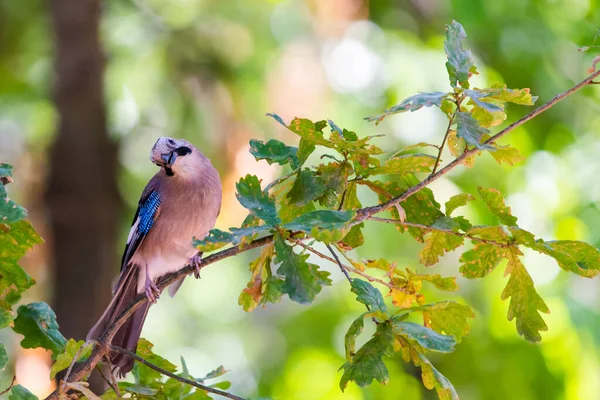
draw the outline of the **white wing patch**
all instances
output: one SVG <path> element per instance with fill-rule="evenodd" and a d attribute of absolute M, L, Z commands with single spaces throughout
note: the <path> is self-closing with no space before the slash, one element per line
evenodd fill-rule
<path fill-rule="evenodd" d="M 126 244 L 130 244 L 131 240 L 133 236 L 136 232 L 138 228 L 140 222 L 140 218 L 138 217 L 135 222 L 132 226 L 129 233 Z"/>

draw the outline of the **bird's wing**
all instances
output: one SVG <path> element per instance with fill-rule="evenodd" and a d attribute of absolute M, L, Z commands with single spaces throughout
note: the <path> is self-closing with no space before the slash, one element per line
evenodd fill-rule
<path fill-rule="evenodd" d="M 131 228 L 128 237 L 122 258 L 121 269 L 121 273 L 115 289 L 118 287 L 122 276 L 126 275 L 126 271 L 130 266 L 131 259 L 151 229 L 159 213 L 162 199 L 157 186 L 157 180 L 153 178 L 148 184 L 144 190 L 140 199 L 136 213 L 133 219 Z"/>

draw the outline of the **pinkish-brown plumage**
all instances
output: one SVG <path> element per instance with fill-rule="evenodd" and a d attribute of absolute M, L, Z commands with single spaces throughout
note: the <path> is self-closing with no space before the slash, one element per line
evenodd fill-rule
<path fill-rule="evenodd" d="M 127 242 L 123 258 L 120 275 L 113 291 L 113 299 L 99 321 L 89 332 L 88 339 L 97 339 L 115 320 L 139 293 L 146 293 L 150 301 L 156 301 L 158 296 L 155 283 L 162 275 L 182 269 L 198 251 L 192 246 L 192 237 L 204 238 L 213 227 L 220 210 L 221 200 L 221 183 L 218 173 L 207 158 L 195 147 L 185 140 L 163 137 L 158 139 L 151 152 L 151 161 L 161 167 L 145 188 Z M 112 339 L 112 344 L 135 352 L 150 302 L 137 309 Z M 133 367 L 133 360 L 120 354 L 111 354 L 111 361 L 121 376 L 125 375 Z M 184 280 L 179 280 L 168 289 L 173 296 Z"/>

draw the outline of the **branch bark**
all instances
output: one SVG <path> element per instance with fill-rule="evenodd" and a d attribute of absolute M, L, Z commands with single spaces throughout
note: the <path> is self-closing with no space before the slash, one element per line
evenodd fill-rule
<path fill-rule="evenodd" d="M 397 205 L 456 167 L 466 158 L 480 151 L 476 149 L 472 149 L 467 151 L 437 172 L 429 176 L 418 184 L 410 188 L 402 194 L 380 204 L 357 210 L 357 218 L 351 223 L 354 225 L 358 224 L 378 213 Z M 570 89 L 558 95 L 529 114 L 500 131 L 484 143 L 491 144 L 511 131 L 545 111 L 574 92 L 592 83 L 594 79 L 600 75 L 600 69 Z M 108 345 L 97 345 L 87 360 L 75 366 L 67 381 L 80 381 L 91 372 L 94 368 L 111 349 Z M 221 260 L 267 244 L 273 242 L 273 236 L 271 235 L 256 240 L 242 247 L 234 247 L 214 253 L 202 260 L 201 268 Z M 109 344 L 116 332 L 131 314 L 141 305 L 147 301 L 146 295 L 142 293 L 136 297 L 135 301 L 119 316 L 113 325 L 108 328 L 100 338 L 99 342 Z M 162 290 L 175 281 L 193 272 L 194 268 L 188 264 L 178 271 L 168 274 L 156 284 Z M 344 269 L 360 275 L 371 281 L 375 281 L 389 287 L 386 282 L 369 276 L 354 268 L 344 265 Z M 337 264 L 336 260 L 321 253 L 317 252 L 319 256 Z M 313 252 L 317 251 L 297 240 L 291 240 Z M 58 394 L 56 390 L 45 399 L 58 399 Z"/>

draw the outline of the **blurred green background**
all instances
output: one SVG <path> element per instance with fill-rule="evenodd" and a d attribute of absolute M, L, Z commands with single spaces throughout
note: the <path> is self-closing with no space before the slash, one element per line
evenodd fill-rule
<path fill-rule="evenodd" d="M 288 121 L 294 116 L 330 120 L 361 135 L 386 134 L 375 143 L 391 152 L 420 141 L 440 143 L 447 120 L 434 108 L 387 118 L 379 127 L 362 120 L 419 91 L 449 91 L 443 48 L 444 25 L 455 19 L 464 25 L 481 74 L 472 80 L 477 88 L 501 81 L 513 88 L 529 87 L 542 104 L 583 78 L 594 54 L 578 52 L 578 47 L 591 44 L 600 22 L 596 0 L 453 0 L 374 1 L 360 0 L 229 0 L 110 0 L 100 3 L 99 40 L 104 52 L 105 69 L 103 83 L 107 122 L 101 130 L 117 155 L 115 172 L 98 163 L 98 176 L 118 184 L 120 199 L 115 210 L 102 218 L 114 219 L 119 233 L 107 236 L 112 249 L 104 263 L 111 278 L 117 276 L 120 254 L 141 190 L 157 168 L 148 159 L 149 150 L 159 136 L 186 137 L 208 155 L 220 172 L 224 183 L 223 209 L 216 227 L 238 226 L 246 215 L 234 197 L 236 179 L 250 172 L 269 182 L 285 171 L 254 160 L 248 152 L 248 140 L 276 138 L 296 146 L 296 138 L 263 114 L 274 111 Z M 361 310 L 339 270 L 330 265 L 322 266 L 332 272 L 334 282 L 310 308 L 288 301 L 244 314 L 236 299 L 248 279 L 248 262 L 258 253 L 248 253 L 207 268 L 199 281 L 188 280 L 174 300 L 165 295 L 150 312 L 142 335 L 154 343 L 156 352 L 177 363 L 183 354 L 192 373 L 201 376 L 223 363 L 237 395 L 283 399 L 434 399 L 436 395 L 422 387 L 418 370 L 404 363 L 399 356 L 388 360 L 391 382 L 362 389 L 351 383 L 344 394 L 337 388 L 344 360 L 343 334 Z M 452 299 L 470 304 L 476 313 L 471 332 L 451 355 L 431 356 L 431 361 L 455 386 L 462 399 L 600 399 L 600 282 L 565 274 L 550 258 L 526 252 L 524 262 L 551 311 L 541 345 L 525 342 L 506 318 L 508 304 L 499 299 L 505 281 L 501 267 L 485 280 L 468 281 L 459 277 L 460 291 L 450 295 L 431 291 L 427 300 Z M 44 300 L 57 305 L 65 291 L 57 281 L 62 265 L 53 207 L 81 207 L 83 214 L 102 215 L 102 205 L 47 203 L 54 180 L 48 178 L 50 168 L 68 177 L 74 168 L 63 168 L 48 154 L 58 136 L 60 114 L 54 101 L 56 33 L 62 20 L 56 13 L 68 13 L 69 0 L 5 0 L 0 3 L 0 161 L 15 165 L 16 183 L 10 186 L 12 196 L 29 208 L 32 221 L 47 242 L 26 260 L 26 267 L 39 283 L 25 300 Z M 513 167 L 499 167 L 489 155 L 479 156 L 474 169 L 459 168 L 432 186 L 439 203 L 462 190 L 473 194 L 477 186 L 501 189 L 522 227 L 546 239 L 578 239 L 600 246 L 599 184 L 600 168 L 600 92 L 593 86 L 579 92 L 502 140 L 519 148 L 528 160 Z M 418 244 L 387 226 L 368 224 L 366 245 L 358 250 L 362 258 L 385 258 L 418 270 Z M 48 378 L 49 358 L 44 352 L 20 350 L 17 338 L 6 331 L 0 341 L 11 341 L 18 381 L 40 396 L 53 388 Z M 100 280 L 95 288 L 68 282 L 91 293 L 101 293 L 94 310 L 57 311 L 60 326 L 81 325 L 72 335 L 82 335 L 109 300 L 109 282 Z M 458 276 L 458 252 L 452 252 L 430 271 Z M 493 222 L 475 205 L 463 210 L 474 223 Z M 524 107 L 509 106 L 509 123 L 530 111 Z M 8 386 L 14 370 L 3 371 L 0 388 Z M 92 278 L 98 272 L 81 262 L 78 268 Z M 87 160 L 96 157 L 94 144 L 82 150 Z M 79 235 L 96 235 L 97 228 L 91 223 Z M 377 200 L 359 192 L 364 205 Z M 86 69 L 71 76 L 77 89 L 77 74 L 87 75 Z M 87 128 L 76 132 L 85 141 Z M 74 243 L 71 251 L 86 253 Z M 360 337 L 364 343 L 371 331 Z"/>

